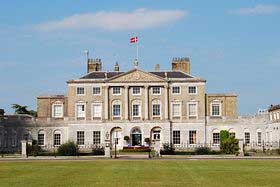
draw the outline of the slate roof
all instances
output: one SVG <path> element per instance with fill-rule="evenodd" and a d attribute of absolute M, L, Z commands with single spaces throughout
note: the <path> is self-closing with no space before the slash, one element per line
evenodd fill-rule
<path fill-rule="evenodd" d="M 118 75 L 125 73 L 125 72 L 92 72 L 80 78 L 81 79 L 105 79 L 106 76 L 104 75 L 107 73 L 107 78 L 111 78 Z M 167 77 L 170 78 L 193 78 L 193 77 L 189 75 L 179 71 L 162 71 L 158 72 L 148 72 L 155 75 L 156 75 L 160 77 L 165 78 L 165 73 L 167 73 Z"/>

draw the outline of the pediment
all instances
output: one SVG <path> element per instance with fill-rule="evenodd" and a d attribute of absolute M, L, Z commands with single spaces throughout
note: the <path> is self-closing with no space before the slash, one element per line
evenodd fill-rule
<path fill-rule="evenodd" d="M 166 80 L 161 77 L 155 75 L 138 69 L 134 69 L 134 70 L 129 71 L 123 74 L 113 77 L 108 81 L 110 82 L 145 82 L 166 82 Z"/>

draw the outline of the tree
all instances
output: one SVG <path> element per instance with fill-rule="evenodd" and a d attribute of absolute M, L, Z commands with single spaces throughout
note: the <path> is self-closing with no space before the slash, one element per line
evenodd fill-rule
<path fill-rule="evenodd" d="M 0 116 L 3 116 L 5 113 L 4 109 L 0 109 Z"/>
<path fill-rule="evenodd" d="M 238 154 L 239 149 L 238 140 L 231 136 L 230 135 L 228 131 L 224 130 L 223 129 L 220 133 L 220 149 L 222 153 L 229 154 Z"/>
<path fill-rule="evenodd" d="M 12 108 L 15 109 L 15 114 L 26 114 L 30 115 L 34 117 L 37 117 L 37 112 L 33 110 L 29 110 L 28 111 L 27 106 L 23 106 L 18 104 L 12 104 Z"/>

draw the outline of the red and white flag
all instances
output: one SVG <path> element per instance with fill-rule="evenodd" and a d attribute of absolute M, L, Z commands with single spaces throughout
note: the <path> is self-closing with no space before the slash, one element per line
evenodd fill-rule
<path fill-rule="evenodd" d="M 138 41 L 138 37 L 136 36 L 137 37 L 130 38 L 130 43 L 137 43 Z"/>

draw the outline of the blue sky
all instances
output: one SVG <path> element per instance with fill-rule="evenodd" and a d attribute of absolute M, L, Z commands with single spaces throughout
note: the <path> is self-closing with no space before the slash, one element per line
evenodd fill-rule
<path fill-rule="evenodd" d="M 171 69 L 170 61 L 174 57 L 191 57 L 191 74 L 207 79 L 207 93 L 221 93 L 234 92 L 238 94 L 238 108 L 239 114 L 254 114 L 258 108 L 265 108 L 271 104 L 280 103 L 279 98 L 280 89 L 279 84 L 280 60 L 280 1 L 259 1 L 255 0 L 213 1 L 198 0 L 194 1 L 152 1 L 145 0 L 127 1 L 60 0 L 53 1 L 19 1 L 0 1 L 0 108 L 4 108 L 7 113 L 12 113 L 11 104 L 16 103 L 29 106 L 30 109 L 36 109 L 36 96 L 47 94 L 67 94 L 66 80 L 78 78 L 86 73 L 86 60 L 83 51 L 89 48 L 91 58 L 102 58 L 104 70 L 112 70 L 114 64 L 117 60 L 122 71 L 131 69 L 134 56 L 134 48 L 129 43 L 129 38 L 135 35 L 139 36 L 139 58 L 141 70 L 153 70 L 156 63 L 160 64 L 162 69 Z"/>

